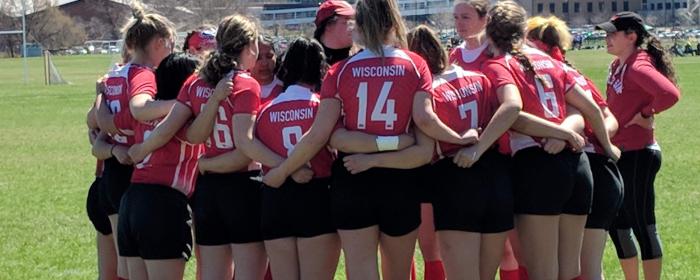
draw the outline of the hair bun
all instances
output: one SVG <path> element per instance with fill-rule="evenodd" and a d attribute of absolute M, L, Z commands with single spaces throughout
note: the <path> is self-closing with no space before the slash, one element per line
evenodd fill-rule
<path fill-rule="evenodd" d="M 136 20 L 140 20 L 144 19 L 145 15 L 145 13 L 144 8 L 140 2 L 137 1 L 133 3 L 132 10 L 132 15 Z"/>

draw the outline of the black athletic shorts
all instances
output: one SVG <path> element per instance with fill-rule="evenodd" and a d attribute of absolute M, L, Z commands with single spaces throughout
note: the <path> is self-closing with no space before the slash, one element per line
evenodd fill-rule
<path fill-rule="evenodd" d="M 191 218 L 187 203 L 187 197 L 179 191 L 168 186 L 160 185 L 135 183 L 130 186 L 123 198 L 120 210 L 118 229 L 118 244 L 120 256 L 129 257 L 139 257 L 149 260 L 180 259 L 188 260 L 191 255 L 192 246 L 191 225 Z"/>
<path fill-rule="evenodd" d="M 343 154 L 333 163 L 331 189 L 331 205 L 333 221 L 338 230 L 355 230 L 377 225 L 382 233 L 392 236 L 402 236 L 418 228 L 420 224 L 420 202 L 418 196 L 416 173 L 415 169 L 408 170 L 384 168 L 375 168 L 353 175 L 343 165 Z"/>
<path fill-rule="evenodd" d="M 260 171 L 249 171 L 221 174 L 210 173 L 198 176 L 196 187 L 191 202 L 195 226 L 195 237 L 197 244 L 208 246 L 221 245 L 234 243 L 238 244 L 262 241 L 261 223 L 261 196 L 262 184 L 250 178 L 259 176 Z"/>
<path fill-rule="evenodd" d="M 99 187 L 99 197 L 100 203 L 104 208 L 105 214 L 110 215 L 117 214 L 120 208 L 121 199 L 127 189 L 131 183 L 131 178 L 133 171 L 133 166 L 120 164 L 114 157 L 104 160 L 104 169 L 101 181 Z"/>
<path fill-rule="evenodd" d="M 436 187 L 434 183 L 433 170 L 434 168 L 432 164 L 426 164 L 426 165 L 419 167 L 415 169 L 417 182 L 418 196 L 420 203 L 432 203 L 435 197 Z"/>
<path fill-rule="evenodd" d="M 510 166 L 511 160 L 509 156 L 501 154 L 494 149 L 487 151 L 471 168 L 461 168 L 454 164 L 451 157 L 442 159 L 434 164 L 433 173 L 429 178 L 436 190 L 433 205 L 435 226 L 436 230 L 453 230 L 483 233 L 496 233 L 508 231 L 514 227 L 513 214 L 513 192 L 511 182 Z"/>
<path fill-rule="evenodd" d="M 594 187 L 592 207 L 591 212 L 587 219 L 586 228 L 599 229 L 609 229 L 615 219 L 623 201 L 623 179 L 615 162 L 607 156 L 595 153 L 586 153 L 589 159 L 594 181 Z"/>
<path fill-rule="evenodd" d="M 567 149 L 555 155 L 549 154 L 539 147 L 532 147 L 518 151 L 513 158 L 513 182 L 516 214 L 549 215 L 569 214 L 574 215 L 586 215 L 590 212 L 593 188 L 593 180 L 588 159 L 585 153 L 575 153 Z"/>
<path fill-rule="evenodd" d="M 112 230 L 109 218 L 105 211 L 103 207 L 100 203 L 98 187 L 100 183 L 100 177 L 96 177 L 89 189 L 88 194 L 86 201 L 86 210 L 88 217 L 96 230 L 103 235 L 108 235 L 112 234 Z"/>
<path fill-rule="evenodd" d="M 305 184 L 299 184 L 288 178 L 285 183 L 278 188 L 274 188 L 264 185 L 262 192 L 262 231 L 264 240 L 270 240 L 289 237 L 308 238 L 336 232 L 331 216 L 330 192 L 329 188 L 330 178 L 316 178 Z"/>

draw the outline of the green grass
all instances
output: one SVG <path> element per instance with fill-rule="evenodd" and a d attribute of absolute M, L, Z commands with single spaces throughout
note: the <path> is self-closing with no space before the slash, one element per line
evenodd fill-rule
<path fill-rule="evenodd" d="M 84 211 L 86 191 L 93 178 L 94 160 L 89 153 L 84 121 L 86 112 L 94 98 L 94 80 L 107 70 L 114 58 L 110 56 L 74 56 L 70 57 L 54 57 L 55 65 L 70 85 L 43 86 L 41 59 L 30 58 L 30 82 L 25 85 L 23 81 L 22 62 L 18 59 L 0 59 L 0 178 L 0 251 L 3 257 L 0 263 L 0 279 L 96 279 L 94 232 Z M 664 152 L 663 166 L 657 180 L 657 220 L 665 251 L 664 262 L 664 279 L 696 279 L 700 273 L 700 244 L 697 239 L 700 228 L 700 195 L 698 190 L 700 167 L 700 123 L 697 111 L 700 107 L 700 57 L 678 58 L 676 64 L 683 96 L 680 104 L 658 116 L 657 135 Z M 610 56 L 601 51 L 577 51 L 570 54 L 571 61 L 603 88 Z M 609 244 L 605 257 L 605 272 L 607 279 L 623 279 L 613 249 Z M 186 279 L 193 279 L 193 262 L 189 262 Z M 339 268 L 338 279 L 343 279 L 343 268 Z M 422 269 L 422 260 L 416 263 Z"/>

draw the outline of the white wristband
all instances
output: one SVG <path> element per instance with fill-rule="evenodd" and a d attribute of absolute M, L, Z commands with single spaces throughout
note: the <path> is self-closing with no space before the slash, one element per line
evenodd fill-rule
<path fill-rule="evenodd" d="M 397 150 L 399 145 L 399 137 L 397 136 L 377 136 L 376 139 L 376 144 L 379 152 L 380 151 L 390 151 Z"/>

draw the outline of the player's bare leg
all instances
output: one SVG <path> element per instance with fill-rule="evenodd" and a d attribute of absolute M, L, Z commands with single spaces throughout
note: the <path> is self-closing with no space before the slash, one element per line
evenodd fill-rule
<path fill-rule="evenodd" d="M 590 280 L 603 280 L 602 269 L 602 263 L 605 246 L 608 234 L 606 230 L 600 229 L 590 229 L 586 228 L 584 232 L 584 236 L 581 253 L 581 275 L 583 279 Z"/>
<path fill-rule="evenodd" d="M 560 217 L 556 215 L 516 215 L 516 228 L 521 244 L 522 254 L 523 260 L 527 267 L 530 279 L 547 280 L 556 280 L 558 277 L 558 260 L 559 234 L 559 221 Z"/>
<path fill-rule="evenodd" d="M 642 261 L 642 265 L 644 273 L 645 280 L 657 280 L 661 278 L 662 264 L 662 258 L 656 258 L 658 259 L 644 260 Z"/>
<path fill-rule="evenodd" d="M 479 269 L 480 279 L 485 280 L 490 280 L 494 279 L 503 255 L 505 243 L 508 232 L 501 232 L 503 233 L 481 234 Z"/>
<path fill-rule="evenodd" d="M 148 280 L 172 280 L 183 279 L 184 275 L 185 265 L 186 263 L 184 259 L 168 259 L 166 260 L 144 260 L 145 264 L 148 274 Z"/>
<path fill-rule="evenodd" d="M 144 260 L 139 257 L 128 257 L 124 258 L 126 263 L 128 263 L 129 270 L 127 277 L 123 277 L 124 279 L 137 280 L 143 279 L 144 280 L 148 280 L 149 278 L 146 266 Z"/>
<path fill-rule="evenodd" d="M 405 235 L 395 237 L 384 234 L 380 234 L 379 243 L 382 259 L 382 279 L 387 280 L 400 280 L 409 279 L 411 274 L 411 268 L 416 241 L 418 233 L 417 229 Z"/>
<path fill-rule="evenodd" d="M 559 229 L 559 279 L 572 279 L 581 275 L 580 264 L 581 248 L 583 240 L 583 234 L 587 218 L 587 215 L 573 215 L 563 214 L 560 216 Z"/>
<path fill-rule="evenodd" d="M 198 267 L 200 270 L 199 274 L 202 280 L 227 279 L 233 279 L 233 262 L 231 250 L 231 246 L 227 244 L 225 245 L 208 246 L 200 245 L 196 245 L 199 249 L 199 259 L 196 260 L 199 264 Z"/>
<path fill-rule="evenodd" d="M 112 280 L 116 279 L 117 275 L 117 252 L 114 240 L 115 234 L 104 235 L 98 232 L 96 234 L 96 241 L 98 266 L 99 280 Z"/>
<path fill-rule="evenodd" d="M 297 238 L 291 237 L 286 238 L 280 238 L 271 240 L 267 240 L 264 242 L 266 251 L 269 258 L 272 275 L 273 279 L 278 280 L 295 280 L 300 279 L 299 262 L 297 248 Z"/>
<path fill-rule="evenodd" d="M 348 280 L 379 280 L 379 272 L 377 260 L 377 250 L 379 243 L 379 229 L 377 225 L 357 230 L 338 230 L 338 232 L 344 254 Z"/>
<path fill-rule="evenodd" d="M 129 274 L 128 263 L 124 257 L 119 256 L 118 251 L 119 253 L 117 238 L 113 238 L 117 255 L 117 273 L 118 277 L 125 279 L 129 279 Z M 108 216 L 113 233 L 118 233 L 117 229 L 118 221 L 118 214 L 114 214 L 109 216 Z"/>
<path fill-rule="evenodd" d="M 231 245 L 233 260 L 236 266 L 235 273 L 235 280 L 262 280 L 265 274 L 267 266 L 267 256 L 263 242 L 252 242 L 254 243 L 236 244 Z"/>
<path fill-rule="evenodd" d="M 438 231 L 441 250 L 441 254 L 443 258 L 448 279 L 479 279 L 479 261 L 481 253 L 481 234 L 473 232 L 455 231 L 446 231 Z"/>
<path fill-rule="evenodd" d="M 340 241 L 337 233 L 330 233 L 308 238 L 297 238 L 297 246 L 299 262 L 299 266 L 301 279 L 307 280 L 322 280 L 333 279 L 337 268 L 340 254 Z"/>

